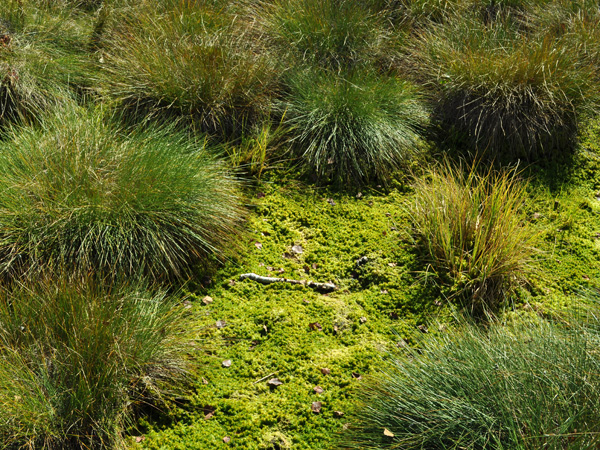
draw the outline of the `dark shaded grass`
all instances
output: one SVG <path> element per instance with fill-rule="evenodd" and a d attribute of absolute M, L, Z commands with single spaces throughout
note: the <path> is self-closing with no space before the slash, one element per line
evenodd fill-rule
<path fill-rule="evenodd" d="M 508 161 L 523 158 L 530 160 L 572 150 L 580 119 L 591 114 L 598 108 L 598 98 L 594 70 L 580 51 L 565 40 L 555 38 L 552 34 L 534 35 L 525 32 L 522 27 L 523 19 L 509 15 L 488 25 L 476 14 L 472 13 L 462 19 L 431 26 L 420 34 L 412 50 L 414 70 L 420 80 L 434 89 L 437 98 L 434 116 L 446 136 L 453 135 L 475 153 L 481 155 L 485 154 L 496 160 Z"/>
<path fill-rule="evenodd" d="M 186 335 L 184 331 L 183 308 L 162 293 L 151 294 L 135 285 L 104 287 L 96 280 L 48 279 L 29 286 L 20 285 L 0 291 L 0 403 L 3 413 L 0 422 L 0 445 L 4 448 L 69 449 L 106 449 L 123 448 L 123 429 L 130 424 L 135 407 L 170 396 L 177 380 L 183 381 L 185 363 L 183 357 Z"/>
<path fill-rule="evenodd" d="M 107 94 L 121 102 L 142 117 L 149 115 L 164 117 L 172 113 L 187 120 L 200 130 L 217 134 L 222 137 L 240 134 L 245 127 L 268 116 L 273 92 L 277 87 L 279 72 L 278 64 L 261 46 L 260 40 L 256 39 L 250 23 L 245 22 L 225 5 L 208 2 L 165 2 L 155 5 L 150 4 L 134 9 L 129 22 L 123 21 L 110 38 L 105 40 L 104 80 L 100 80 Z"/>

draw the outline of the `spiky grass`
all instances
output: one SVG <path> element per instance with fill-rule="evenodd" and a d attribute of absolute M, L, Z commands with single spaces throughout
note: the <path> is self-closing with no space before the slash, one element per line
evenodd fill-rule
<path fill-rule="evenodd" d="M 481 154 L 485 152 L 497 159 L 523 157 L 532 159 L 544 154 L 568 150 L 572 145 L 579 118 L 594 111 L 599 103 L 592 67 L 581 60 L 581 55 L 570 46 L 549 36 L 526 37 L 510 17 L 485 25 L 476 15 L 434 26 L 421 34 L 413 52 L 418 75 L 437 92 L 437 118 L 444 127 L 453 129 L 471 148 Z"/>
<path fill-rule="evenodd" d="M 192 120 L 200 129 L 225 135 L 238 133 L 250 123 L 256 121 L 269 111 L 271 94 L 277 83 L 278 71 L 276 62 L 264 50 L 257 47 L 259 41 L 253 38 L 251 25 L 243 22 L 225 9 L 202 2 L 163 2 L 160 7 L 140 11 L 136 13 L 133 23 L 114 36 L 107 48 L 106 62 L 104 66 L 107 75 L 106 88 L 109 94 L 129 105 L 138 108 L 145 114 L 172 114 Z"/>
<path fill-rule="evenodd" d="M 68 5 L 61 2 L 47 2 L 39 0 L 7 0 L 0 3 L 0 125 L 4 125 L 7 121 L 22 120 L 33 121 L 43 112 L 64 103 L 86 84 L 86 78 L 88 74 L 86 48 L 92 28 L 86 19 L 74 13 Z"/>
<path fill-rule="evenodd" d="M 346 0 L 279 0 L 275 2 L 259 2 L 260 8 L 254 10 L 254 14 L 263 25 L 265 32 L 265 38 L 271 41 L 281 54 L 285 55 L 291 60 L 335 71 L 348 70 L 358 66 L 368 66 L 378 59 L 392 57 L 389 53 L 393 45 L 392 36 L 384 25 L 381 16 L 373 12 L 365 2 L 354 2 Z"/>
<path fill-rule="evenodd" d="M 346 434 L 343 449 L 416 449 L 521 450 L 537 449 L 564 450 L 595 450 L 600 440 L 597 427 L 600 417 L 596 401 L 600 393 L 600 356 L 597 349 L 599 335 L 597 316 L 592 316 L 590 324 L 572 324 L 548 323 L 534 318 L 532 322 L 507 325 L 493 324 L 486 330 L 467 324 L 427 340 L 421 348 L 409 350 L 403 355 L 393 355 L 387 369 L 362 388 L 360 405 L 356 412 L 356 427 Z"/>
<path fill-rule="evenodd" d="M 291 78 L 288 100 L 281 107 L 285 109 L 285 124 L 290 128 L 289 137 L 301 159 L 301 163 L 322 178 L 329 177 L 338 182 L 363 183 L 375 180 L 387 180 L 403 161 L 415 152 L 420 133 L 427 120 L 427 114 L 417 88 L 409 82 L 393 77 L 382 77 L 371 72 L 358 71 L 341 76 L 331 72 L 316 71 L 304 71 Z"/>
<path fill-rule="evenodd" d="M 519 181 L 515 172 L 495 172 L 489 170 L 482 175 L 472 169 L 465 174 L 462 167 L 453 167 L 448 163 L 432 170 L 414 183 L 415 199 L 411 207 L 411 215 L 416 236 L 425 251 L 426 258 L 439 282 L 452 287 L 453 293 L 470 309 L 480 314 L 485 309 L 492 311 L 526 278 L 533 249 L 534 233 L 523 220 L 522 211 L 526 197 L 525 184 Z"/>
<path fill-rule="evenodd" d="M 184 374 L 184 359 L 183 307 L 177 305 L 163 293 L 150 294 L 133 286 L 102 288 L 98 283 L 65 280 L 39 283 L 32 287 L 20 286 L 0 291 L 0 406 L 3 412 L 0 421 L 0 442 L 3 448 L 68 449 L 72 448 L 105 449 L 122 448 L 124 427 L 130 423 L 132 410 L 137 402 L 147 402 L 167 394 L 167 389 Z"/>
<path fill-rule="evenodd" d="M 77 108 L 64 110 L 45 120 L 39 128 L 13 128 L 0 146 L 0 268 L 4 274 L 43 271 L 51 268 L 119 275 L 143 275 L 155 280 L 189 276 L 194 266 L 207 260 L 210 255 L 225 255 L 234 245 L 243 212 L 236 189 L 239 183 L 227 174 L 220 162 L 216 160 L 205 140 L 192 140 L 172 127 L 158 127 L 126 131 L 112 124 L 101 110 L 89 112 Z"/>

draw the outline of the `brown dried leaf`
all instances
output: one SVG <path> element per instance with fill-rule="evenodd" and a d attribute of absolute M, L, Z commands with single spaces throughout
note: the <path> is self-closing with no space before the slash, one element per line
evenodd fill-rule
<path fill-rule="evenodd" d="M 333 415 L 335 415 L 333 416 L 339 418 L 343 416 L 344 416 L 345 413 L 341 411 L 334 411 Z"/>
<path fill-rule="evenodd" d="M 328 368 L 322 368 L 321 370 L 322 374 L 327 375 L 329 375 L 331 372 L 332 371 Z"/>
<path fill-rule="evenodd" d="M 260 250 L 261 249 L 263 248 L 262 243 L 258 242 L 256 242 L 255 245 L 256 248 Z"/>
<path fill-rule="evenodd" d="M 224 320 L 219 320 L 216 322 L 216 326 L 219 330 L 220 329 L 224 328 L 227 324 Z"/>
<path fill-rule="evenodd" d="M 354 372 L 352 372 L 352 377 L 358 380 L 362 380 L 362 376 L 358 373 Z"/>
<path fill-rule="evenodd" d="M 206 385 L 210 383 L 209 382 L 206 378 L 202 377 L 202 383 Z"/>
<path fill-rule="evenodd" d="M 323 403 L 316 401 L 318 402 L 312 402 L 311 409 L 313 413 L 318 414 L 321 412 L 322 404 Z"/>
<path fill-rule="evenodd" d="M 298 245 L 293 245 L 291 249 L 292 253 L 298 255 L 303 254 L 303 250 L 302 246 Z"/>
<path fill-rule="evenodd" d="M 276 387 L 281 385 L 284 384 L 284 383 L 277 378 L 273 378 L 269 380 L 268 379 L 267 383 L 269 386 L 273 386 Z"/>
<path fill-rule="evenodd" d="M 320 394 L 324 391 L 322 387 L 318 386 L 315 386 L 313 389 L 313 390 L 316 394 Z"/>
<path fill-rule="evenodd" d="M 309 323 L 309 328 L 312 330 L 322 331 L 322 327 L 320 323 L 316 322 L 312 323 Z"/>
<path fill-rule="evenodd" d="M 135 439 L 136 443 L 139 443 L 145 440 L 145 436 L 137 436 Z"/>
<path fill-rule="evenodd" d="M 223 437 L 223 442 L 225 443 L 229 443 L 231 440 L 232 439 L 228 436 L 224 436 L 226 437 Z"/>
<path fill-rule="evenodd" d="M 360 321 L 361 324 L 363 324 L 367 322 L 367 318 L 365 317 L 360 317 L 359 321 Z"/>
<path fill-rule="evenodd" d="M 386 428 L 384 428 L 384 430 L 383 434 L 388 437 L 393 437 L 395 436 L 394 433 L 393 433 Z"/>

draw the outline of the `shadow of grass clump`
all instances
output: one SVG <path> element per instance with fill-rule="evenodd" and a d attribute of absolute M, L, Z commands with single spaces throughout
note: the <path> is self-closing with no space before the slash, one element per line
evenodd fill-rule
<path fill-rule="evenodd" d="M 12 128 L 0 146 L 0 263 L 3 274 L 8 276 L 62 269 L 84 273 L 98 273 L 108 276 L 142 275 L 155 281 L 189 277 L 195 265 L 208 261 L 210 255 L 222 256 L 234 245 L 243 213 L 237 190 L 239 182 L 229 175 L 212 153 L 206 141 L 190 141 L 187 136 L 171 127 L 140 128 L 126 131 L 112 124 L 101 110 L 89 111 L 73 107 L 46 118 L 38 128 Z"/>

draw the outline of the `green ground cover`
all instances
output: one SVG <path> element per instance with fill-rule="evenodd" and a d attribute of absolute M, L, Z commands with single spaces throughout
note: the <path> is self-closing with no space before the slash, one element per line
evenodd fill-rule
<path fill-rule="evenodd" d="M 208 287 L 197 292 L 191 308 L 203 328 L 206 349 L 192 357 L 199 362 L 195 392 L 186 404 L 173 407 L 171 423 L 144 423 L 145 440 L 138 446 L 151 449 L 200 449 L 216 447 L 269 449 L 288 448 L 321 449 L 332 448 L 344 433 L 362 379 L 357 379 L 353 373 L 365 379 L 383 369 L 390 350 L 417 342 L 423 325 L 431 335 L 453 322 L 448 292 L 429 283 L 411 238 L 407 207 L 414 195 L 410 188 L 400 183 L 390 190 L 371 189 L 350 193 L 331 192 L 281 178 L 259 182 L 252 192 L 254 198 L 244 251 L 237 259 L 226 264 Z M 600 274 L 600 201 L 598 195 L 596 127 L 591 127 L 582 140 L 580 151 L 568 174 L 562 165 L 527 168 L 521 176 L 530 178 L 529 195 L 525 201 L 528 219 L 536 232 L 536 252 L 529 284 L 518 291 L 513 304 L 506 304 L 503 320 L 538 313 L 545 317 L 578 303 L 578 289 L 594 285 Z M 238 281 L 239 274 L 253 272 L 261 275 L 334 282 L 340 290 L 325 296 L 304 287 L 279 284 L 265 286 L 249 280 Z M 276 377 L 284 384 L 272 388 L 266 382 Z M 322 403 L 319 415 L 310 409 L 315 400 Z M 301 245 L 303 254 L 293 255 L 293 245 Z M 356 261 L 365 255 L 369 261 L 358 267 Z M 214 300 L 207 305 L 202 300 L 206 294 Z M 319 395 L 313 391 L 316 385 L 324 389 Z M 231 367 L 222 367 L 224 360 L 231 360 Z M 224 321 L 226 325 L 220 329 L 216 321 Z M 317 321 L 321 329 L 310 328 Z M 323 369 L 332 371 L 324 376 Z"/>
<path fill-rule="evenodd" d="M 0 395 L 0 447 L 54 449 L 269 449 L 390 448 L 410 441 L 413 449 L 496 449 L 477 423 L 442 441 L 421 445 L 447 419 L 437 418 L 420 430 L 385 416 L 399 404 L 386 391 L 383 374 L 391 374 L 397 392 L 406 392 L 408 378 L 393 368 L 411 367 L 431 375 L 412 405 L 427 404 L 427 393 L 454 382 L 434 367 L 438 356 L 452 362 L 460 352 L 527 355 L 527 346 L 510 344 L 540 329 L 540 349 L 572 336 L 582 337 L 558 356 L 569 362 L 569 350 L 583 356 L 568 386 L 596 393 L 597 332 L 570 321 L 572 311 L 593 310 L 582 291 L 600 287 L 600 106 L 598 70 L 600 11 L 593 0 L 365 0 L 258 0 L 7 0 L 0 3 Z M 593 443 L 600 414 L 583 401 L 583 440 L 577 441 L 568 403 L 532 437 L 526 421 L 502 422 L 494 442 L 515 447 L 539 438 L 541 447 L 581 450 L 580 442 Z M 322 293 L 302 284 L 278 283 L 264 285 L 239 276 L 246 273 L 335 284 L 334 292 Z M 508 391 L 515 406 L 537 394 L 535 382 L 523 391 L 517 379 Z M 549 390 L 563 383 L 560 374 L 547 376 L 542 360 L 531 358 L 531 373 L 542 373 Z M 490 272 L 491 251 L 477 252 L 482 247 L 508 257 Z M 519 366 L 502 365 L 507 380 L 525 372 Z M 565 436 L 545 440 L 554 423 Z M 494 370 L 496 360 L 484 357 L 479 368 Z M 362 425 L 369 443 L 353 440 Z M 474 390 L 467 376 L 456 392 Z M 370 403 L 369 392 L 384 392 L 383 399 Z M 476 391 L 466 408 L 481 404 Z M 463 314 L 479 322 L 465 326 Z"/>

